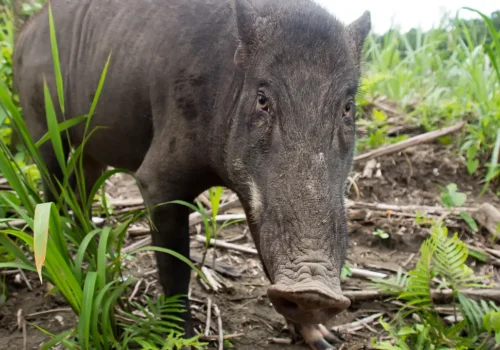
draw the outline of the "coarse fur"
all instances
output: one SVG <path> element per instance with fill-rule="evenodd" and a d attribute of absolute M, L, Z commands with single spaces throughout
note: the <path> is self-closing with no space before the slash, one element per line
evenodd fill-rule
<path fill-rule="evenodd" d="M 294 324 L 320 324 L 347 307 L 350 303 L 341 293 L 339 276 L 346 254 L 348 239 L 345 208 L 345 184 L 352 165 L 355 140 L 355 97 L 359 84 L 362 47 L 370 28 L 369 12 L 347 27 L 311 0 L 52 0 L 65 92 L 66 117 L 80 116 L 88 112 L 103 68 L 110 53 L 111 61 L 102 93 L 90 127 L 108 127 L 95 132 L 85 147 L 86 181 L 91 185 L 106 166 L 125 168 L 135 172 L 140 182 L 146 205 L 150 206 L 172 200 L 192 201 L 199 193 L 212 186 L 226 186 L 237 193 L 247 214 L 252 235 L 270 282 L 269 295 L 277 311 Z M 43 100 L 43 78 L 47 79 L 52 96 L 56 96 L 49 35 L 48 12 L 46 8 L 27 23 L 17 37 L 14 53 L 14 80 L 29 129 L 34 139 L 39 139 L 46 131 Z M 189 258 L 188 209 L 170 205 L 152 209 L 153 243 L 179 252 Z M 167 295 L 188 294 L 189 267 L 175 258 L 159 253 L 157 258 L 162 286 Z M 58 177 L 57 161 L 48 142 L 41 151 L 48 168 Z M 68 144 L 77 145 L 82 142 L 83 124 L 70 128 Z M 191 334 L 190 315 L 185 313 L 186 331 Z"/>

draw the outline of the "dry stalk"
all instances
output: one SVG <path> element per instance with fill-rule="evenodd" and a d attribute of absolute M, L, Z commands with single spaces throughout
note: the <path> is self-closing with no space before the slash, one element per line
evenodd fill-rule
<path fill-rule="evenodd" d="M 366 153 L 359 155 L 355 157 L 355 161 L 367 160 L 390 154 L 402 151 L 403 150 L 420 144 L 427 143 L 433 141 L 438 138 L 455 132 L 461 129 L 466 123 L 465 121 L 461 121 L 453 126 L 415 136 L 397 143 L 384 146 Z"/>
<path fill-rule="evenodd" d="M 347 324 L 332 327 L 331 330 L 337 333 L 339 333 L 352 332 L 360 329 L 379 318 L 380 317 L 385 314 L 382 312 L 364 318 L 354 322 Z"/>
<path fill-rule="evenodd" d="M 211 299 L 207 297 L 207 317 L 205 329 L 204 334 L 205 337 L 208 337 L 209 335 L 211 319 L 212 301 Z"/>
<path fill-rule="evenodd" d="M 216 304 L 213 304 L 214 309 L 214 313 L 217 318 L 218 332 L 218 348 L 219 350 L 223 350 L 224 340 L 221 315 L 219 308 Z"/>

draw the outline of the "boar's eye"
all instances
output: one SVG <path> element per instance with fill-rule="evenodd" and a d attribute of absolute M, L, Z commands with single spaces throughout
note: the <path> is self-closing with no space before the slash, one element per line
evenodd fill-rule
<path fill-rule="evenodd" d="M 354 109 L 354 105 L 353 102 L 348 102 L 344 107 L 343 116 L 345 117 L 350 116 Z"/>
<path fill-rule="evenodd" d="M 266 112 L 270 111 L 269 110 L 269 103 L 268 99 L 263 92 L 259 92 L 257 101 L 258 103 L 258 108 L 263 111 Z"/>

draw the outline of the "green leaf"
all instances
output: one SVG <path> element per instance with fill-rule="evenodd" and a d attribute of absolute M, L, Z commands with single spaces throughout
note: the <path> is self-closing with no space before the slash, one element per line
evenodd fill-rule
<path fill-rule="evenodd" d="M 460 212 L 460 215 L 468 225 L 471 229 L 474 232 L 478 232 L 478 228 L 477 224 L 473 218 L 466 212 L 462 212 L 464 211 Z"/>
<path fill-rule="evenodd" d="M 402 327 L 397 333 L 398 336 L 406 336 L 412 334 L 417 334 L 417 333 L 413 328 L 409 327 Z"/>
<path fill-rule="evenodd" d="M 100 236 L 97 259 L 98 259 L 97 269 L 98 275 L 98 285 L 99 289 L 105 288 L 106 280 L 106 269 L 107 265 L 106 262 L 106 258 L 108 242 L 108 238 L 112 228 L 108 226 L 103 229 Z"/>
<path fill-rule="evenodd" d="M 51 214 L 51 208 L 54 203 L 44 203 L 36 206 L 35 210 L 34 225 L 34 249 L 35 265 L 41 282 L 42 280 L 41 270 L 44 262 L 45 261 L 47 245 L 49 230 L 49 226 Z"/>
<path fill-rule="evenodd" d="M 66 174 L 66 159 L 63 146 L 56 115 L 48 87 L 46 82 L 44 78 L 44 89 L 45 107 L 48 131 L 52 145 L 55 155 L 63 174 Z"/>
<path fill-rule="evenodd" d="M 461 206 L 465 203 L 466 199 L 467 198 L 465 193 L 458 192 L 457 189 L 457 185 L 453 183 L 451 183 L 446 186 L 446 192 L 441 193 L 441 199 L 444 205 L 448 207 L 457 207 Z"/>
<path fill-rule="evenodd" d="M 64 102 L 64 91 L 63 82 L 58 49 L 55 28 L 53 15 L 50 1 L 48 7 L 50 32 L 51 46 L 53 61 L 57 91 L 61 110 L 64 116 L 65 111 Z"/>
<path fill-rule="evenodd" d="M 137 253 L 141 251 L 151 250 L 161 252 L 172 255 L 185 263 L 191 267 L 205 282 L 209 283 L 204 274 L 188 259 L 175 251 L 169 249 L 153 246 L 149 246 L 145 247 L 139 248 L 129 253 L 130 254 L 132 255 Z"/>
<path fill-rule="evenodd" d="M 478 260 L 483 262 L 487 262 L 489 259 L 489 255 L 482 252 L 474 249 L 470 247 L 468 247 L 468 254 Z"/>
<path fill-rule="evenodd" d="M 53 339 L 51 339 L 42 345 L 41 350 L 48 350 L 54 348 L 58 343 L 62 343 L 64 339 L 66 339 L 75 335 L 75 329 L 70 329 L 68 330 L 63 332 L 56 336 L 51 335 Z"/>
<path fill-rule="evenodd" d="M 78 339 L 83 350 L 84 349 L 89 349 L 91 317 L 92 315 L 94 295 L 96 291 L 96 287 L 97 273 L 92 271 L 87 273 L 83 292 L 82 309 L 79 316 L 78 321 Z"/>
<path fill-rule="evenodd" d="M 59 133 L 60 133 L 84 121 L 87 119 L 87 116 L 83 116 L 79 117 L 75 117 L 64 121 L 58 124 L 58 129 Z M 34 145 L 38 148 L 50 139 L 50 133 L 48 132 L 40 138 Z"/>

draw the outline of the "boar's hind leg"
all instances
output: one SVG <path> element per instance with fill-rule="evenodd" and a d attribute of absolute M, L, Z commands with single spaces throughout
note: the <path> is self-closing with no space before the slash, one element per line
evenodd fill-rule
<path fill-rule="evenodd" d="M 170 249 L 189 259 L 189 207 L 178 204 L 163 204 L 170 201 L 181 200 L 192 203 L 197 194 L 191 192 L 193 188 L 177 178 L 173 183 L 168 175 L 159 174 L 164 165 L 153 164 L 153 166 L 142 164 L 137 174 L 145 204 L 150 210 L 152 225 L 151 230 L 153 246 Z M 155 251 L 161 285 L 166 297 L 177 295 L 184 295 L 183 300 L 185 312 L 179 316 L 184 320 L 184 329 L 187 337 L 194 336 L 191 321 L 189 301 L 187 297 L 190 279 L 191 271 L 188 265 L 172 255 Z M 180 168 L 172 165 L 173 170 Z"/>

